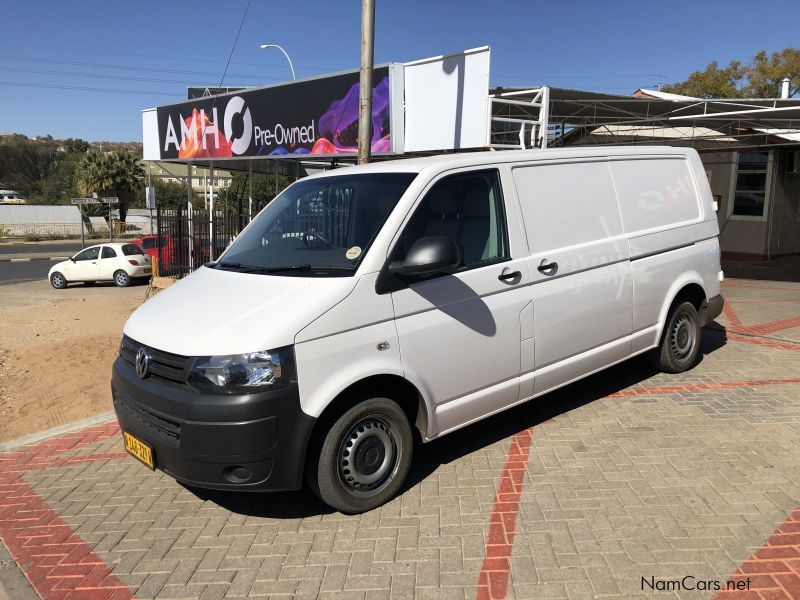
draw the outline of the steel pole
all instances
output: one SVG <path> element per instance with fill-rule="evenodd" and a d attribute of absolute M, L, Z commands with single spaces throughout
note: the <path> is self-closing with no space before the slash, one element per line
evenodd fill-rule
<path fill-rule="evenodd" d="M 359 105 L 358 146 L 358 163 L 363 164 L 369 162 L 371 154 L 371 141 L 372 133 L 371 129 L 372 113 L 372 89 L 374 46 L 374 34 L 375 4 L 374 0 L 362 0 L 361 44 L 360 55 Z"/>
<path fill-rule="evenodd" d="M 79 205 L 79 206 L 81 221 L 80 225 L 81 229 L 81 249 L 84 249 L 85 245 L 84 228 L 84 222 L 83 217 L 82 204 Z"/>

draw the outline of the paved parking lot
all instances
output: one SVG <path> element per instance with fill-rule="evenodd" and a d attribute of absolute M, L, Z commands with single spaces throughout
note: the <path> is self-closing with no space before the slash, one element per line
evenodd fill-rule
<path fill-rule="evenodd" d="M 704 335 L 702 360 L 693 371 L 678 376 L 655 373 L 644 360 L 636 359 L 420 448 L 403 495 L 382 508 L 360 516 L 335 514 L 305 492 L 253 495 L 193 491 L 127 457 L 114 422 L 0 454 L 0 537 L 37 592 L 45 598 L 406 598 L 483 598 L 712 597 L 731 578 L 741 591 L 721 593 L 720 598 L 800 598 L 800 284 L 739 279 L 725 282 L 726 311 Z"/>

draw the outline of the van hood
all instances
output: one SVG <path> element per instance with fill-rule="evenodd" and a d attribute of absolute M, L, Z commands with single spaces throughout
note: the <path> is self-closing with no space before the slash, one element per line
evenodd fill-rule
<path fill-rule="evenodd" d="M 142 344 L 171 353 L 188 356 L 237 354 L 272 349 L 293 344 L 296 333 L 344 299 L 356 285 L 358 277 L 335 277 L 313 278 L 252 274 L 224 271 L 203 267 L 160 293 L 139 307 L 126 322 L 123 333 Z"/>

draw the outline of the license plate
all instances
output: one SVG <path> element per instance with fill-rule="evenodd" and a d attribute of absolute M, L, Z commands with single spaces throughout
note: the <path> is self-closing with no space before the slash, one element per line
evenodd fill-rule
<path fill-rule="evenodd" d="M 126 450 L 133 456 L 151 469 L 155 470 L 154 461 L 154 454 L 152 446 L 144 442 L 127 432 L 123 432 L 124 444 Z"/>
<path fill-rule="evenodd" d="M 151 269 L 149 268 L 145 268 L 144 271 L 144 273 L 149 274 L 151 271 Z"/>

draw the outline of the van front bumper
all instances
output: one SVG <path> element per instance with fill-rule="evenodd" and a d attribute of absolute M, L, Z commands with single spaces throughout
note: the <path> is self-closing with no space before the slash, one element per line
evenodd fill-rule
<path fill-rule="evenodd" d="M 187 485 L 218 490 L 266 491 L 295 490 L 302 486 L 306 449 L 316 419 L 304 413 L 300 407 L 297 385 L 276 390 L 246 395 L 201 395 L 186 387 L 152 377 L 141 379 L 130 364 L 119 356 L 113 366 L 111 387 L 114 406 L 121 428 L 153 448 L 155 467 Z"/>

